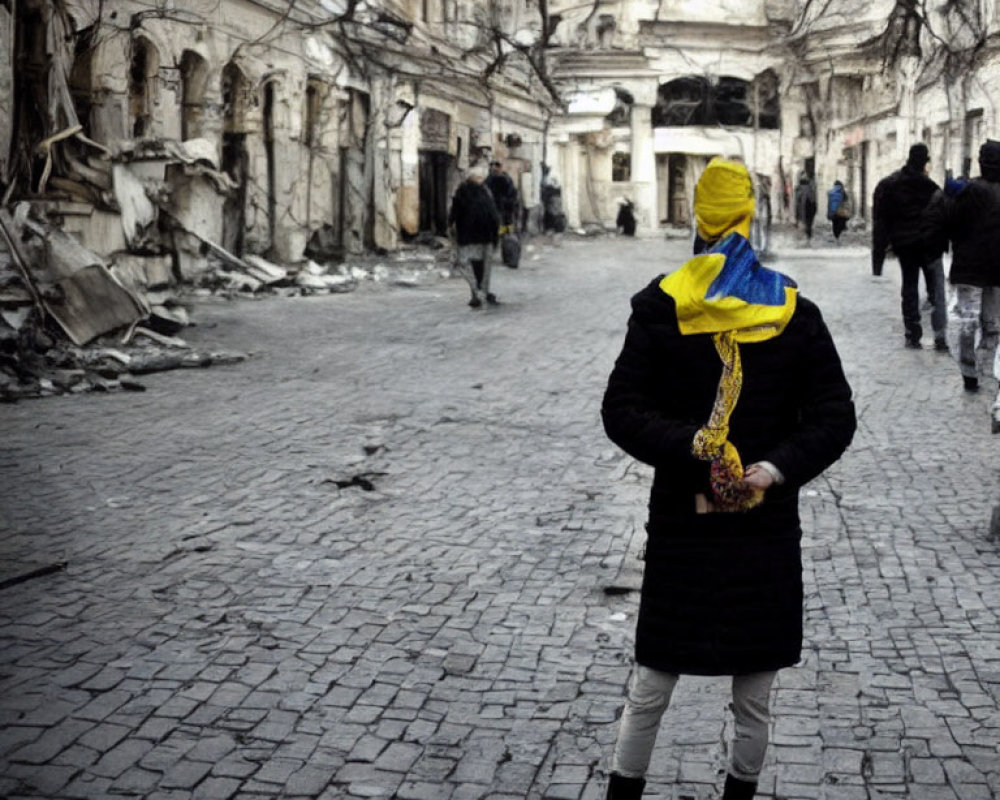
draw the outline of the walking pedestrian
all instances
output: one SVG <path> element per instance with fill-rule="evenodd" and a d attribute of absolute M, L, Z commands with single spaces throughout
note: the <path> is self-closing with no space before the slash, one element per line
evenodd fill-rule
<path fill-rule="evenodd" d="M 457 261 L 468 276 L 472 296 L 468 304 L 471 308 L 481 308 L 484 301 L 489 305 L 496 305 L 500 302 L 491 291 L 491 251 L 495 249 L 499 240 L 500 217 L 489 190 L 484 186 L 485 170 L 479 167 L 473 166 L 454 194 L 449 215 L 449 225 L 452 229 L 452 235 L 457 245 Z"/>
<path fill-rule="evenodd" d="M 852 214 L 852 210 L 849 196 L 841 180 L 835 180 L 833 185 L 827 194 L 827 217 L 832 223 L 832 230 L 835 241 L 839 245 L 839 238 L 845 229 Z"/>
<path fill-rule="evenodd" d="M 792 279 L 761 266 L 747 238 L 754 210 L 753 185 L 744 164 L 713 158 L 698 182 L 694 212 L 709 249 L 666 277 L 658 277 L 634 297 L 624 346 L 609 379 L 601 411 L 607 435 L 631 456 L 655 467 L 649 506 L 645 566 L 636 631 L 635 660 L 611 765 L 608 800 L 637 800 L 641 795 L 661 719 L 681 674 L 731 676 L 735 732 L 723 800 L 748 800 L 754 796 L 767 747 L 770 690 L 777 671 L 800 660 L 802 639 L 802 588 L 798 489 L 839 458 L 851 440 L 856 424 L 850 389 L 833 342 L 816 305 L 800 295 Z"/>
<path fill-rule="evenodd" d="M 927 285 L 929 299 L 933 305 L 931 320 L 936 350 L 947 352 L 946 330 L 947 322 L 944 271 L 940 251 L 935 251 L 935 245 L 929 243 L 925 210 L 939 188 L 927 175 L 929 156 L 926 144 L 915 144 L 910 148 L 906 165 L 879 182 L 874 191 L 873 214 L 872 269 L 875 276 L 881 275 L 886 253 L 890 245 L 898 258 L 902 274 L 901 309 L 905 332 L 905 346 L 916 349 L 921 348 L 922 327 L 919 300 L 919 278 L 922 272 Z"/>
<path fill-rule="evenodd" d="M 942 193 L 936 196 L 927 213 L 930 236 L 942 250 L 950 239 L 953 255 L 949 278 L 953 291 L 949 310 L 951 321 L 949 328 L 952 350 L 958 361 L 965 390 L 973 393 L 979 389 L 979 368 L 976 354 L 980 345 L 985 345 L 986 355 L 992 358 L 993 375 L 1000 381 L 1000 351 L 997 347 L 997 304 L 1000 300 L 1000 262 L 996 256 L 1000 251 L 1000 141 L 988 140 L 979 149 L 980 176 L 952 189 L 955 194 Z M 991 407 L 991 427 L 994 434 L 1000 432 L 1000 390 Z"/>
<path fill-rule="evenodd" d="M 803 172 L 800 176 L 795 192 L 795 208 L 796 220 L 802 223 L 806 237 L 807 244 L 811 242 L 813 223 L 817 210 L 817 200 L 815 183 L 807 173 Z"/>
<path fill-rule="evenodd" d="M 489 189 L 500 216 L 501 224 L 499 228 L 501 257 L 504 264 L 512 268 L 519 267 L 520 251 L 520 241 L 518 237 L 516 221 L 520 204 L 518 192 L 513 180 L 503 169 L 502 162 L 492 161 L 490 165 L 490 173 L 485 181 L 485 186 Z"/>
<path fill-rule="evenodd" d="M 501 218 L 501 225 L 507 229 L 500 233 L 513 233 L 519 202 L 518 192 L 513 180 L 508 173 L 504 171 L 502 163 L 495 160 L 490 163 L 490 172 L 485 181 L 485 186 L 489 189 Z"/>

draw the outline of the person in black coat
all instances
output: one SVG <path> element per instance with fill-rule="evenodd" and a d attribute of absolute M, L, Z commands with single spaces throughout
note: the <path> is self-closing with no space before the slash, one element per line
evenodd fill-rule
<path fill-rule="evenodd" d="M 502 225 L 506 228 L 508 233 L 513 233 L 519 201 L 518 191 L 511 176 L 503 170 L 503 164 L 499 161 L 492 161 L 490 165 L 490 173 L 485 180 L 485 185 L 490 191 L 501 218 Z"/>
<path fill-rule="evenodd" d="M 699 181 L 695 206 L 699 233 L 711 246 L 670 276 L 657 278 L 634 297 L 625 343 L 608 381 L 601 411 L 607 436 L 631 456 L 656 468 L 649 503 L 645 565 L 635 643 L 635 662 L 611 767 L 609 800 L 636 800 L 641 794 L 661 716 L 680 674 L 732 676 L 735 737 L 723 800 L 748 800 L 754 795 L 767 744 L 769 692 L 777 670 L 797 663 L 802 652 L 802 590 L 798 490 L 839 458 L 852 439 L 856 423 L 850 389 L 833 342 L 817 306 L 800 295 L 791 279 L 760 266 L 746 237 L 753 210 L 752 183 L 744 165 L 714 159 Z M 744 301 L 738 311 L 726 311 L 735 296 Z M 710 291 L 686 292 L 700 280 Z"/>
<path fill-rule="evenodd" d="M 449 224 L 457 245 L 457 261 L 467 273 L 472 295 L 468 305 L 473 308 L 481 308 L 484 300 L 489 305 L 497 305 L 499 301 L 490 290 L 491 268 L 491 251 L 495 249 L 499 241 L 500 216 L 489 191 L 484 184 L 485 173 L 481 168 L 473 166 L 454 194 L 449 215 Z"/>
<path fill-rule="evenodd" d="M 929 241 L 925 211 L 940 187 L 926 175 L 930 158 L 925 144 L 915 144 L 910 149 L 907 161 L 903 168 L 880 181 L 874 191 L 873 204 L 872 270 L 875 276 L 881 275 L 886 253 L 890 244 L 899 261 L 902 274 L 901 307 L 907 347 L 920 349 L 922 331 L 918 285 L 922 271 L 933 308 L 931 319 L 936 350 L 947 352 L 946 332 L 947 318 L 943 267 L 940 251 Z"/>
<path fill-rule="evenodd" d="M 1000 141 L 989 140 L 980 147 L 979 158 L 981 177 L 949 187 L 952 197 L 947 191 L 936 195 L 926 213 L 930 239 L 937 249 L 946 249 L 949 239 L 954 253 L 948 279 L 955 289 L 950 330 L 953 345 L 952 350 L 959 362 L 965 390 L 973 393 L 979 389 L 978 345 L 985 334 L 990 351 L 997 348 L 997 321 L 995 317 L 1000 291 Z M 1000 391 L 991 408 L 992 433 L 1000 433 Z M 995 377 L 1000 381 L 1000 363 L 995 353 L 991 360 Z"/>
<path fill-rule="evenodd" d="M 634 205 L 631 200 L 622 197 L 619 201 L 619 208 L 616 219 L 616 228 L 617 232 L 630 237 L 635 236 L 637 225 L 637 221 L 634 212 Z"/>
<path fill-rule="evenodd" d="M 802 221 L 807 243 L 811 242 L 813 224 L 817 211 L 817 202 L 815 182 L 808 174 L 803 172 L 800 176 L 795 192 L 795 212 L 797 221 Z"/>

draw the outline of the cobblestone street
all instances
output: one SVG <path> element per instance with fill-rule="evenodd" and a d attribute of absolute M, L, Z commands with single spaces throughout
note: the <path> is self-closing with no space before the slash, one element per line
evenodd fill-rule
<path fill-rule="evenodd" d="M 598 414 L 605 381 L 622 343 L 630 294 L 686 258 L 687 242 L 606 238 L 538 244 L 518 269 L 494 268 L 501 308 L 472 312 L 465 283 L 453 278 L 415 288 L 367 285 L 350 295 L 198 303 L 191 343 L 253 353 L 242 365 L 143 376 L 147 392 L 53 398 L 0 407 L 0 550 L 5 578 L 66 561 L 66 568 L 0 590 L 0 797 L 69 799 L 396 798 L 403 800 L 599 800 L 630 664 L 635 612 L 639 586 L 648 473 L 605 439 Z M 802 493 L 807 637 L 803 663 L 780 674 L 774 697 L 775 725 L 760 795 L 791 800 L 987 800 L 1000 794 L 1000 557 L 988 534 L 991 508 L 1000 501 L 996 438 L 989 434 L 993 381 L 977 395 L 964 394 L 957 366 L 940 352 L 904 350 L 896 262 L 872 279 L 866 250 L 788 250 L 773 265 L 791 274 L 824 311 L 856 394 L 860 428 L 846 457 Z M 705 800 L 719 796 L 730 729 L 727 680 L 685 678 L 663 723 L 647 791 L 650 797 Z"/>

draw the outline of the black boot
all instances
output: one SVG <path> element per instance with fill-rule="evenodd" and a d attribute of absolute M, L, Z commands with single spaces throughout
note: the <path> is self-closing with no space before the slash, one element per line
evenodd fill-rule
<path fill-rule="evenodd" d="M 738 779 L 727 773 L 722 800 L 753 800 L 757 787 L 757 783 Z"/>
<path fill-rule="evenodd" d="M 631 778 L 620 775 L 616 773 L 610 773 L 606 800 L 640 800 L 646 781 L 642 778 Z"/>

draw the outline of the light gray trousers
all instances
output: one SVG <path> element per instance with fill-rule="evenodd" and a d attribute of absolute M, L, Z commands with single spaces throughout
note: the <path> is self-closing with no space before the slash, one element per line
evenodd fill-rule
<path fill-rule="evenodd" d="M 679 676 L 636 664 L 630 679 L 618 737 L 612 758 L 611 771 L 626 777 L 643 778 L 648 769 L 662 715 L 668 706 Z M 761 672 L 732 676 L 732 689 L 735 730 L 729 771 L 735 778 L 756 783 L 762 768 L 768 742 L 769 712 L 769 693 L 777 672 Z"/>
<path fill-rule="evenodd" d="M 976 351 L 984 345 L 994 352 L 984 354 L 986 358 L 992 358 L 992 375 L 1000 381 L 1000 349 L 997 345 L 998 326 L 1000 322 L 1000 287 L 981 287 L 959 284 L 954 287 L 949 309 L 949 343 L 952 353 L 957 358 L 963 377 L 979 378 L 979 359 Z M 1000 393 L 994 403 L 994 412 L 1000 407 Z"/>

